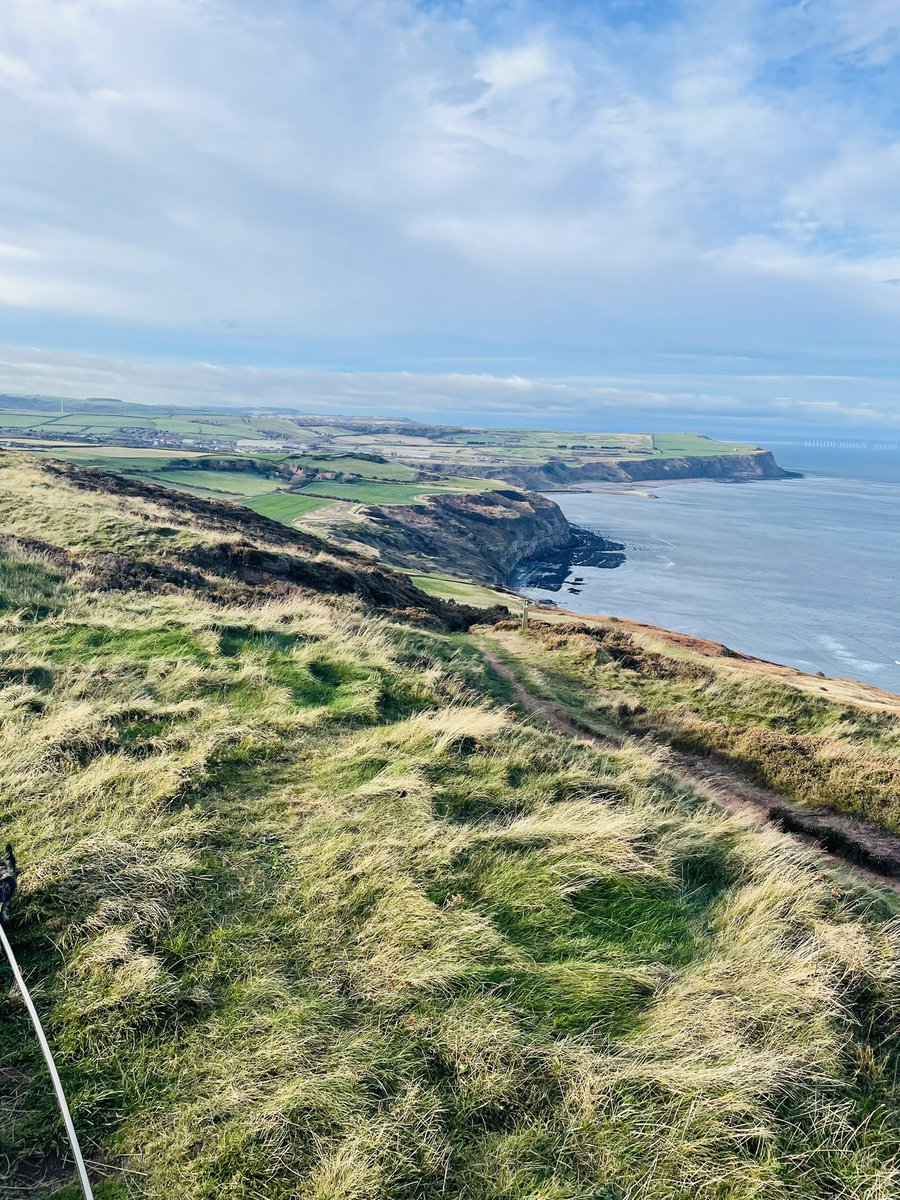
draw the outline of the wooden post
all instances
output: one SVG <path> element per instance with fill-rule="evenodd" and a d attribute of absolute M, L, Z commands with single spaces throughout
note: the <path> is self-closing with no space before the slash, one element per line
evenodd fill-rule
<path fill-rule="evenodd" d="M 528 629 L 529 617 L 529 611 L 531 602 L 528 598 L 524 598 L 523 603 L 521 627 L 521 632 L 526 633 Z"/>

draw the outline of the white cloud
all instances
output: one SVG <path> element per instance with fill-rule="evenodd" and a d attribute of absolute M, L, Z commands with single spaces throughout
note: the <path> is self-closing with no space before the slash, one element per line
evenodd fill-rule
<path fill-rule="evenodd" d="M 564 6 L 418 6 L 406 0 L 249 4 L 234 0 L 6 0 L 0 10 L 0 156 L 0 302 L 25 341 L 73 343 L 64 322 L 76 322 L 85 349 L 130 347 L 157 358 L 175 335 L 196 354 L 295 357 L 298 343 L 361 364 L 384 344 L 398 367 L 441 343 L 514 360 L 535 343 L 562 374 L 572 357 L 598 362 L 622 344 L 652 354 L 710 349 L 790 355 L 797 344 L 830 360 L 846 338 L 862 353 L 892 344 L 900 295 L 880 282 L 900 276 L 900 136 L 892 106 L 900 23 L 895 0 L 748 0 L 726 5 L 682 4 L 671 19 L 616 21 L 599 5 L 569 23 Z"/>
<path fill-rule="evenodd" d="M 552 72 L 553 68 L 546 48 L 537 43 L 492 52 L 483 59 L 477 73 L 495 89 L 510 90 L 532 85 L 547 78 Z"/>

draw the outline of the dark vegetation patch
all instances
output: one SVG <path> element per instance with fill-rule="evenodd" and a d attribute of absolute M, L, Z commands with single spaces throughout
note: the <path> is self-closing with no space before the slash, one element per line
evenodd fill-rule
<path fill-rule="evenodd" d="M 211 574 L 237 580 L 256 589 L 275 585 L 293 585 L 324 593 L 358 596 L 371 607 L 393 609 L 409 620 L 433 621 L 453 631 L 466 630 L 472 623 L 488 621 L 507 611 L 498 609 L 483 610 L 430 596 L 419 589 L 401 574 L 355 565 L 351 568 L 328 558 L 315 560 L 258 548 L 248 543 L 219 543 L 196 546 L 185 555 L 187 561 L 204 572 L 204 578 Z"/>

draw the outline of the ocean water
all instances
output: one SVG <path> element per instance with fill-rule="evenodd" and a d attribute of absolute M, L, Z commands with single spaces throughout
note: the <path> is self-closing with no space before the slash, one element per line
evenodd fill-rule
<path fill-rule="evenodd" d="M 557 593 L 525 588 L 528 595 L 551 600 L 576 612 L 620 615 L 723 642 L 737 650 L 810 671 L 857 679 L 900 694 L 900 452 L 894 450 L 824 448 L 770 443 L 781 466 L 805 472 L 802 479 L 737 483 L 698 481 L 644 487 L 659 498 L 649 499 L 636 493 L 551 494 L 570 521 L 625 543 L 627 561 L 617 569 L 574 568 L 571 575 L 584 578 L 577 595 L 566 585 Z"/>

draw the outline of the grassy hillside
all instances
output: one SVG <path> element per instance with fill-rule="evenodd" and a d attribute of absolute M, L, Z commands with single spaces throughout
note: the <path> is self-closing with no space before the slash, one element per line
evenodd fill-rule
<path fill-rule="evenodd" d="M 243 510 L 76 473 L 0 458 L 2 719 L 0 819 L 26 867 L 9 930 L 47 1023 L 88 1154 L 110 1197 L 344 1200 L 633 1200 L 890 1197 L 897 1192 L 898 945 L 886 898 L 825 868 L 818 854 L 773 831 L 747 828 L 665 773 L 651 750 L 634 742 L 606 752 L 512 717 L 509 693 L 447 608 L 415 609 L 413 585 L 386 577 Z M 11 1194 L 65 1197 L 61 1130 L 21 1004 L 0 996 L 0 1149 Z M 354 591 L 328 590 L 338 566 L 359 580 Z M 132 586 L 110 578 L 110 555 Z"/>
<path fill-rule="evenodd" d="M 84 466 L 113 470 L 134 479 L 171 488 L 196 496 L 232 500 L 293 528 L 301 518 L 336 501 L 358 504 L 398 505 L 409 504 L 448 491 L 480 492 L 504 486 L 496 480 L 449 477 L 412 482 L 420 472 L 402 464 L 349 455 L 246 455 L 166 454 L 154 449 L 137 451 L 124 447 L 63 448 L 48 445 L 38 451 L 39 455 Z M 317 479 L 304 485 L 298 473 L 305 471 L 339 474 L 340 479 Z"/>

